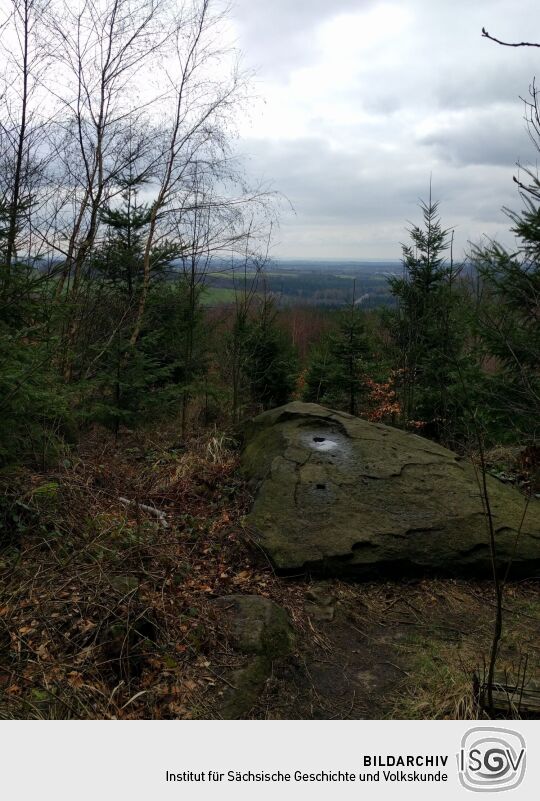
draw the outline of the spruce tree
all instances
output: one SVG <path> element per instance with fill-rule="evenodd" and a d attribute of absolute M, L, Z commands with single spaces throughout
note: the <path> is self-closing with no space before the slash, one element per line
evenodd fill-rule
<path fill-rule="evenodd" d="M 343 392 L 346 398 L 347 411 L 352 415 L 358 414 L 360 400 L 365 391 L 365 380 L 367 364 L 369 360 L 370 350 L 361 311 L 356 304 L 355 293 L 353 289 L 353 298 L 351 304 L 340 316 L 337 333 L 331 338 L 330 353 L 333 363 L 333 378 L 335 386 Z"/>
<path fill-rule="evenodd" d="M 244 362 L 244 371 L 249 387 L 252 401 L 266 409 L 284 404 L 290 399 L 294 386 L 297 366 L 296 357 L 292 345 L 284 331 L 280 330 L 277 324 L 277 313 L 273 299 L 265 293 L 254 316 L 247 323 L 243 340 Z"/>
<path fill-rule="evenodd" d="M 165 280 L 173 268 L 172 261 L 179 250 L 169 243 L 154 248 L 151 255 L 153 282 L 140 335 L 135 346 L 130 341 L 143 274 L 143 258 L 150 213 L 149 206 L 137 203 L 137 182 L 127 181 L 122 192 L 122 203 L 117 207 L 104 209 L 101 222 L 107 227 L 103 241 L 92 253 L 88 280 L 87 297 L 92 300 L 86 304 L 92 308 L 87 325 L 81 328 L 82 337 L 88 336 L 92 342 L 85 348 L 81 342 L 81 366 L 89 362 L 93 368 L 85 374 L 90 379 L 91 401 L 87 414 L 109 425 L 117 435 L 121 424 L 132 425 L 157 410 L 164 397 L 164 390 L 174 383 L 179 357 L 164 346 L 165 332 L 170 336 L 167 315 L 171 311 L 165 302 L 158 311 L 157 296 L 164 298 L 158 287 L 163 286 L 165 292 L 172 288 Z"/>
<path fill-rule="evenodd" d="M 457 275 L 452 263 L 445 260 L 445 253 L 450 245 L 450 231 L 442 227 L 438 211 L 438 203 L 433 201 L 430 192 L 429 202 L 420 202 L 423 218 L 423 227 L 413 225 L 409 230 L 411 243 L 403 246 L 403 273 L 401 277 L 394 276 L 389 279 L 390 290 L 397 301 L 397 310 L 386 315 L 387 322 L 396 352 L 398 368 L 400 372 L 400 398 L 403 424 L 419 426 L 428 434 L 440 440 L 451 426 L 451 408 L 463 344 L 463 328 L 456 318 L 458 303 L 455 284 Z"/>
<path fill-rule="evenodd" d="M 312 355 L 311 361 L 307 371 L 304 398 L 309 401 L 319 402 L 336 408 L 343 409 L 354 415 L 358 415 L 362 409 L 362 401 L 367 391 L 366 379 L 371 359 L 371 347 L 365 329 L 362 312 L 356 302 L 355 293 L 353 288 L 353 297 L 347 308 L 339 313 L 336 329 L 326 337 Z"/>
<path fill-rule="evenodd" d="M 66 396 L 55 369 L 57 340 L 51 327 L 51 291 L 47 283 L 39 281 L 35 263 L 18 257 L 13 251 L 9 272 L 6 263 L 10 209 L 0 201 L 0 467 L 12 461 L 33 461 L 44 467 L 50 454 L 54 452 L 59 441 L 71 426 Z"/>
<path fill-rule="evenodd" d="M 517 241 L 517 247 L 512 251 L 493 241 L 486 246 L 473 248 L 473 261 L 481 281 L 482 297 L 478 307 L 478 327 L 485 349 L 485 355 L 495 360 L 490 381 L 490 403 L 498 414 L 501 433 L 513 429 L 534 438 L 538 436 L 540 416 L 540 182 L 537 176 L 528 171 L 529 185 L 520 185 L 524 208 L 519 213 L 504 209 L 512 223 L 511 230 Z"/>

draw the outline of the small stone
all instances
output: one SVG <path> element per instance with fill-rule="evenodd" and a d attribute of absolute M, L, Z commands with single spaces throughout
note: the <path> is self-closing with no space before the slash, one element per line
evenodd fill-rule
<path fill-rule="evenodd" d="M 229 674 L 227 687 L 222 694 L 219 713 L 223 719 L 244 719 L 255 705 L 272 673 L 273 660 L 288 656 L 292 650 L 294 639 L 288 616 L 284 609 L 269 599 L 254 595 L 234 595 L 216 599 L 214 603 L 224 614 L 225 622 L 228 626 L 231 643 L 235 649 L 247 655 L 248 660 L 245 665 Z"/>
<path fill-rule="evenodd" d="M 267 598 L 255 595 L 233 595 L 219 598 L 213 603 L 224 611 L 230 625 L 232 644 L 236 649 L 245 653 L 253 653 L 264 654 L 272 658 L 287 654 L 292 648 L 293 636 L 287 613 L 279 605 Z"/>
<path fill-rule="evenodd" d="M 307 603 L 305 607 L 307 614 L 314 620 L 318 622 L 329 622 L 333 621 L 335 614 L 335 608 L 332 606 L 323 606 L 312 603 Z"/>
<path fill-rule="evenodd" d="M 331 606 L 335 601 L 335 596 L 326 585 L 314 585 L 307 590 L 306 595 L 307 600 L 321 606 Z"/>

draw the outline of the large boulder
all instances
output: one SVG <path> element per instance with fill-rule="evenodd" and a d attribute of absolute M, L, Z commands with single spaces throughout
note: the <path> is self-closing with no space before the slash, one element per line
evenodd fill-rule
<path fill-rule="evenodd" d="M 488 521 L 478 476 L 469 461 L 422 437 L 383 425 L 376 424 L 313 404 L 295 402 L 257 416 L 246 425 L 241 467 L 256 488 L 256 500 L 247 520 L 253 535 L 278 569 L 290 571 L 302 569 L 329 574 L 360 575 L 379 570 L 432 570 L 460 575 L 468 573 L 490 574 L 491 568 Z M 496 540 L 497 558 L 501 566 L 513 557 L 512 575 L 538 575 L 540 564 L 540 501 L 531 499 L 523 520 L 526 499 L 515 489 L 487 475 L 487 487 Z"/>

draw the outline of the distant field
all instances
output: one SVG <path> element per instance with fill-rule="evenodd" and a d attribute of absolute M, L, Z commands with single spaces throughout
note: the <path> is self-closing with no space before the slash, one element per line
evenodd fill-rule
<path fill-rule="evenodd" d="M 353 280 L 355 297 L 361 300 L 362 307 L 369 308 L 391 305 L 393 300 L 388 288 L 388 276 L 399 271 L 399 264 L 395 262 L 273 262 L 270 270 L 263 272 L 267 289 L 275 295 L 280 306 L 302 305 L 331 308 L 339 308 L 352 301 L 353 294 Z M 233 279 L 236 278 L 237 286 L 240 290 L 244 275 L 241 266 L 235 274 L 229 269 L 217 270 L 208 274 L 204 301 L 205 305 L 216 305 L 234 301 Z M 255 278 L 255 272 L 247 272 L 248 283 Z"/>
<path fill-rule="evenodd" d="M 228 304 L 234 302 L 235 296 L 234 289 L 215 286 L 209 284 L 205 289 L 202 296 L 202 305 L 211 306 L 223 304 Z"/>
<path fill-rule="evenodd" d="M 240 286 L 244 279 L 244 275 L 243 271 L 238 271 L 234 274 L 231 269 L 230 271 L 210 272 L 207 276 L 213 280 L 223 280 L 232 283 L 235 279 L 238 286 Z M 264 276 L 268 278 L 280 276 L 284 274 L 284 271 L 280 271 L 264 270 Z M 248 281 L 253 279 L 256 275 L 256 273 L 247 271 L 246 276 Z M 291 274 L 287 270 L 285 274 Z"/>

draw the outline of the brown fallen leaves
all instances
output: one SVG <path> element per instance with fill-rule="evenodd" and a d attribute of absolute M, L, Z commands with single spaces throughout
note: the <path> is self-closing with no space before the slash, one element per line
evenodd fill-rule
<path fill-rule="evenodd" d="M 237 592 L 270 595 L 291 608 L 295 603 L 295 587 L 276 580 L 257 552 L 251 549 L 241 521 L 250 497 L 236 474 L 235 454 L 223 449 L 220 460 L 209 458 L 204 438 L 177 452 L 160 434 L 135 442 L 127 438 L 119 449 L 102 433 L 96 433 L 67 465 L 44 474 L 27 474 L 15 489 L 6 485 L 3 492 L 15 492 L 31 511 L 18 541 L 0 555 L 0 717 L 117 718 L 175 718 L 206 714 L 198 705 L 200 696 L 217 681 L 214 662 L 223 640 L 209 603 L 212 598 Z M 168 528 L 139 506 L 145 504 L 166 513 Z M 136 502 L 127 507 L 118 502 L 121 496 Z"/>

